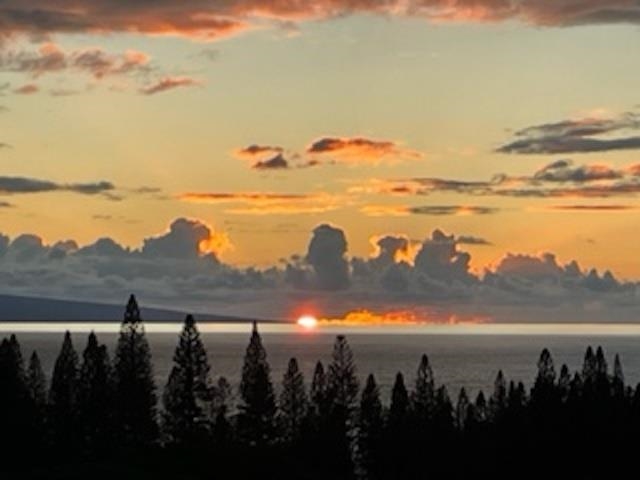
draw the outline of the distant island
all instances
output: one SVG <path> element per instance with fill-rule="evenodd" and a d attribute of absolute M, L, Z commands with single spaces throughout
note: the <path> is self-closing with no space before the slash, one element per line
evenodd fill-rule
<path fill-rule="evenodd" d="M 122 314 L 122 306 L 115 304 L 99 303 L 23 296 L 5 295 L 0 295 L 0 322 L 46 322 L 50 321 L 79 322 L 99 322 L 120 321 Z M 194 313 L 185 311 L 157 308 L 141 308 L 142 316 L 146 322 L 179 322 L 183 321 L 187 313 Z M 235 322 L 250 323 L 255 320 L 262 322 L 274 322 L 278 320 L 246 318 L 197 312 L 198 322 Z"/>

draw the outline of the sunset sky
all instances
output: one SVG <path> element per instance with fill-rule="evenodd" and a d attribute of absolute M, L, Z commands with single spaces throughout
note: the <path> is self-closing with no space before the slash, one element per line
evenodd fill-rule
<path fill-rule="evenodd" d="M 411 265 L 420 246 L 437 229 L 453 237 L 454 248 L 470 253 L 469 272 L 480 279 L 486 269 L 498 273 L 508 253 L 540 258 L 549 251 L 562 266 L 576 259 L 586 276 L 588 269 L 610 270 L 619 282 L 640 280 L 637 232 L 640 185 L 640 100 L 638 96 L 640 3 L 628 0 L 433 0 L 215 1 L 8 0 L 0 5 L 0 232 L 12 239 L 26 233 L 38 235 L 48 250 L 58 241 L 74 239 L 67 255 L 106 236 L 132 251 L 142 250 L 143 240 L 161 236 L 177 218 L 187 218 L 210 229 L 199 247 L 234 269 L 284 267 L 295 253 L 304 259 L 314 228 L 327 222 L 345 233 L 349 258 L 376 256 L 375 240 L 389 234 L 409 240 L 405 258 Z M 20 293 L 63 295 L 24 280 Z M 10 263 L 18 272 L 19 254 Z"/>

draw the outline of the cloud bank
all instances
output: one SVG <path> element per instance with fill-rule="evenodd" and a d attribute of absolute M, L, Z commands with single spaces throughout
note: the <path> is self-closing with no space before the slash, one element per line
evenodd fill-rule
<path fill-rule="evenodd" d="M 105 34 L 112 33 L 132 33 L 150 35 L 170 35 L 203 40 L 215 40 L 260 26 L 266 22 L 290 27 L 300 21 L 326 19 L 355 14 L 371 14 L 387 16 L 420 18 L 434 22 L 501 22 L 514 20 L 537 26 L 568 26 L 610 24 L 640 24 L 640 6 L 633 0 L 563 0 L 551 1 L 529 0 L 322 0 L 303 2 L 296 1 L 218 0 L 186 0 L 178 2 L 170 0 L 119 2 L 108 0 L 65 0 L 54 2 L 43 0 L 5 0 L 0 8 L 0 31 L 4 37 L 19 34 L 41 37 L 59 33 Z"/>
<path fill-rule="evenodd" d="M 82 246 L 72 239 L 47 244 L 37 235 L 25 234 L 12 238 L 0 234 L 0 277 L 3 293 L 33 295 L 83 300 L 120 302 L 131 292 L 136 292 L 149 305 L 177 307 L 192 311 L 286 319 L 305 305 L 312 305 L 315 311 L 326 317 L 344 316 L 347 312 L 366 309 L 384 316 L 384 312 L 427 309 L 445 318 L 481 317 L 496 321 L 631 321 L 640 313 L 638 284 L 618 281 L 610 272 L 582 269 L 574 260 L 563 265 L 551 252 L 538 255 L 507 253 L 481 275 L 470 270 L 471 254 L 463 249 L 466 244 L 479 248 L 488 241 L 474 237 L 449 235 L 438 229 L 421 241 L 414 241 L 403 235 L 384 234 L 372 239 L 373 252 L 366 258 L 350 256 L 347 234 L 335 225 L 321 224 L 312 231 L 305 254 L 293 254 L 287 261 L 264 268 L 239 268 L 223 262 L 224 251 L 232 245 L 228 236 L 199 220 L 180 218 L 171 223 L 167 231 L 147 237 L 138 248 L 127 248 L 108 236 Z"/>

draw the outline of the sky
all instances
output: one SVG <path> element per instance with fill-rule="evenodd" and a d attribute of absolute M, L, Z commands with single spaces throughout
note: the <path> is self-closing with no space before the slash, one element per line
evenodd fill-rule
<path fill-rule="evenodd" d="M 145 292 L 151 303 L 210 311 L 285 316 L 311 302 L 320 314 L 343 315 L 355 309 L 438 309 L 447 318 L 540 318 L 526 297 L 532 290 L 564 320 L 581 318 L 635 320 L 640 263 L 636 252 L 640 182 L 640 100 L 637 95 L 640 3 L 630 0 L 351 0 L 293 1 L 211 0 L 114 2 L 110 0 L 8 0 L 0 8 L 0 279 L 7 293 L 100 299 L 109 288 L 114 300 L 129 290 Z M 341 301 L 327 308 L 322 297 L 338 294 Z"/>

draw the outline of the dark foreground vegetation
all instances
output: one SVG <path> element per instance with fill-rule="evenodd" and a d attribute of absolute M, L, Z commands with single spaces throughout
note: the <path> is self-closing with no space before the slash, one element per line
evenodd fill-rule
<path fill-rule="evenodd" d="M 92 332 L 81 355 L 77 353 L 67 332 L 48 383 L 35 351 L 25 363 L 15 335 L 0 343 L 0 478 L 45 479 L 328 479 L 551 478 L 619 478 L 631 466 L 640 447 L 640 386 L 634 389 L 625 385 L 621 364 L 617 355 L 611 372 L 601 349 L 587 349 L 582 370 L 572 374 L 564 364 L 557 373 L 549 351 L 544 350 L 539 357 L 537 378 L 529 392 L 522 383 L 509 382 L 498 371 L 493 392 L 471 399 L 462 388 L 454 405 L 445 387 L 436 386 L 427 355 L 422 356 L 415 375 L 408 381 L 398 372 L 389 403 L 383 403 L 372 374 L 360 386 L 351 350 L 344 336 L 337 336 L 330 364 L 317 363 L 309 389 L 295 359 L 290 360 L 279 394 L 275 393 L 265 352 L 255 325 L 246 351 L 237 402 L 232 402 L 231 387 L 225 378 L 211 382 L 207 355 L 192 316 L 186 318 L 174 356 L 174 364 L 159 403 L 156 396 L 150 352 L 134 296 L 127 306 L 113 360 Z"/>

